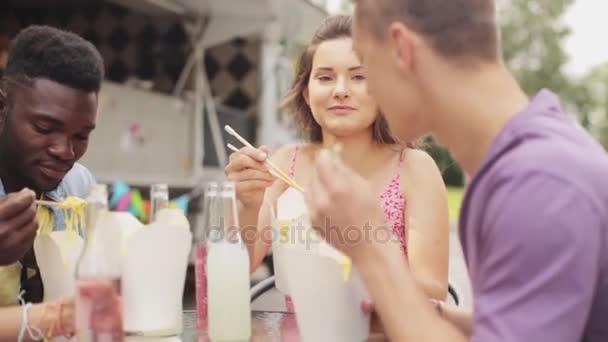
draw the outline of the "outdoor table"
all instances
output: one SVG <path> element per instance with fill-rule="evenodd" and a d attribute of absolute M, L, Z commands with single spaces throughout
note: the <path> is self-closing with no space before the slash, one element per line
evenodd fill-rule
<path fill-rule="evenodd" d="M 299 334 L 295 315 L 293 313 L 264 311 L 252 311 L 252 330 L 250 342 L 301 342 Z M 183 323 L 184 327 L 182 335 L 178 337 L 160 338 L 136 337 L 129 337 L 125 341 L 149 341 L 202 342 L 212 342 L 205 331 L 200 331 L 197 327 L 196 311 L 190 310 L 185 310 L 183 317 Z M 374 334 L 367 342 L 383 342 L 388 340 L 380 335 Z"/>

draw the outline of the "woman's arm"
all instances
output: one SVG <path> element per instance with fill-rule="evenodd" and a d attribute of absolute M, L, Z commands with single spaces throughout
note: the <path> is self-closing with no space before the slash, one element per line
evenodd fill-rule
<path fill-rule="evenodd" d="M 39 330 L 45 336 L 53 336 L 72 335 L 75 333 L 74 322 L 74 303 L 72 299 L 47 303 L 35 304 L 31 306 L 28 312 L 28 326 Z M 24 307 L 20 306 L 12 306 L 0 308 L 0 337 L 0 341 L 17 341 L 21 330 Z M 24 341 L 33 341 L 26 331 Z"/>
<path fill-rule="evenodd" d="M 244 241 L 247 246 L 250 258 L 250 271 L 253 272 L 258 268 L 271 247 L 272 240 L 271 217 L 271 210 L 276 213 L 276 206 L 277 200 L 288 187 L 283 181 L 276 179 L 273 184 L 266 189 L 263 195 L 263 199 L 260 206 L 256 208 L 249 208 L 243 205 L 239 202 L 239 213 L 241 232 Z M 286 146 L 281 148 L 269 158 L 273 161 L 273 163 L 287 173 L 289 165 L 293 152 L 293 146 Z"/>
<path fill-rule="evenodd" d="M 416 281 L 429 298 L 440 300 L 446 300 L 448 285 L 449 243 L 449 219 L 446 190 L 440 173 L 433 159 L 423 151 L 417 150 L 407 150 L 405 154 L 404 167 L 402 177 L 403 192 L 405 193 L 406 203 L 407 234 L 408 264 Z"/>

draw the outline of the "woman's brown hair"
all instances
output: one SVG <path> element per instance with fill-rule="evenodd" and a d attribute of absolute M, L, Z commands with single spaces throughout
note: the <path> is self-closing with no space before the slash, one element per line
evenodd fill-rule
<path fill-rule="evenodd" d="M 335 15 L 325 19 L 315 33 L 310 43 L 304 52 L 300 56 L 297 66 L 296 76 L 291 88 L 287 93 L 280 107 L 291 112 L 295 115 L 295 120 L 302 132 L 303 137 L 311 142 L 316 143 L 322 142 L 322 131 L 320 126 L 315 120 L 310 108 L 305 99 L 303 94 L 307 87 L 312 70 L 313 60 L 314 56 L 319 45 L 326 41 L 352 37 L 352 17 L 345 15 Z M 380 112 L 373 124 L 373 141 L 382 144 L 396 144 L 397 140 L 392 135 L 389 129 L 387 121 Z"/>

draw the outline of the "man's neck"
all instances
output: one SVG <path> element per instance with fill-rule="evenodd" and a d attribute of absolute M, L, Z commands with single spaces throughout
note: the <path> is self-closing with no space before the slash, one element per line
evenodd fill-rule
<path fill-rule="evenodd" d="M 473 176 L 478 170 L 489 151 L 496 138 L 509 120 L 528 105 L 529 100 L 512 76 L 501 64 L 477 73 L 457 76 L 452 75 L 453 82 L 446 82 L 441 94 L 442 98 L 437 102 L 438 106 L 432 109 L 438 114 L 438 118 L 433 124 L 433 130 L 440 141 L 448 147 L 454 157 L 460 164 L 468 176 Z"/>

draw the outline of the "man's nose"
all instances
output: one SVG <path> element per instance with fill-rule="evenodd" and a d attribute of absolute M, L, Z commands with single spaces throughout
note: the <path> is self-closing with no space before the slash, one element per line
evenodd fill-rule
<path fill-rule="evenodd" d="M 68 137 L 62 137 L 62 138 L 55 140 L 48 150 L 50 154 L 58 159 L 65 161 L 69 161 L 75 158 L 74 146 L 72 140 Z"/>

